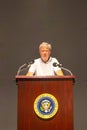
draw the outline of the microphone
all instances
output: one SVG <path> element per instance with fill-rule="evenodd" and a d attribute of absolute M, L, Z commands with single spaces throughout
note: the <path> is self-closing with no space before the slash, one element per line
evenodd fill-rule
<path fill-rule="evenodd" d="M 55 67 L 59 66 L 60 68 L 68 72 L 69 72 L 70 75 L 73 75 L 71 71 L 68 69 L 63 67 L 62 64 L 54 62 L 53 65 Z"/>
<path fill-rule="evenodd" d="M 30 67 L 32 63 L 33 65 L 34 61 L 34 60 L 30 62 L 27 62 L 21 66 L 19 68 L 17 72 L 17 75 L 19 75 L 21 71 L 22 70 Z"/>
<path fill-rule="evenodd" d="M 62 67 L 62 64 L 54 62 L 53 65 L 55 67 L 60 66 L 58 67 Z"/>
<path fill-rule="evenodd" d="M 29 62 L 27 62 L 27 67 L 29 68 L 31 65 L 32 64 L 34 63 L 34 60 L 33 60 Z"/>

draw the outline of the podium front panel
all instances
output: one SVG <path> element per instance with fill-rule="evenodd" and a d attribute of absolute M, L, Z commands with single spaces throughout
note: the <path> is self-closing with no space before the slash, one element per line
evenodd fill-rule
<path fill-rule="evenodd" d="M 35 78 L 29 77 L 24 77 L 18 76 L 20 77 L 16 77 L 16 79 L 18 87 L 18 113 L 17 130 L 49 130 L 73 130 L 73 89 L 74 77 L 66 77 L 68 76 L 60 77 L 33 77 Z M 58 110 L 56 114 L 52 117 L 47 119 L 41 118 L 38 116 L 37 115 L 34 110 L 34 103 L 36 98 L 40 95 L 45 94 L 45 93 L 53 95 L 57 100 L 58 102 Z"/>

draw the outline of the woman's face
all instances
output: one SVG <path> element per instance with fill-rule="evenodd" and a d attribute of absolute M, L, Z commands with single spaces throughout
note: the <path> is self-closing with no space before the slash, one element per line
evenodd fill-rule
<path fill-rule="evenodd" d="M 43 62 L 47 62 L 49 59 L 51 53 L 50 49 L 46 46 L 42 46 L 39 51 L 41 58 Z"/>

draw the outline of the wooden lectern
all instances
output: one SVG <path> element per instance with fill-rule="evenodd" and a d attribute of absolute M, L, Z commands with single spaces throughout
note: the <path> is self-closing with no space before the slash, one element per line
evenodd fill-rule
<path fill-rule="evenodd" d="M 73 76 L 60 76 L 40 77 L 33 76 L 33 77 L 20 76 L 16 76 L 16 81 L 18 88 L 18 113 L 17 126 L 17 130 L 72 130 L 74 129 L 73 118 L 73 88 L 75 77 Z M 48 93 L 52 95 L 57 99 L 58 103 L 58 110 L 56 114 L 51 118 L 49 119 L 45 119 L 38 117 L 34 110 L 34 102 L 37 97 L 42 94 L 45 94 L 43 93 Z"/>

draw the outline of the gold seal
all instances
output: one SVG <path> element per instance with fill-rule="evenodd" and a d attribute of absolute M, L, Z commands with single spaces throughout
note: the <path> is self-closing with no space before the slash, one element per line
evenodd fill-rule
<path fill-rule="evenodd" d="M 58 109 L 58 102 L 56 98 L 51 94 L 47 93 L 44 93 L 40 95 L 35 99 L 34 104 L 34 110 L 37 116 L 44 119 L 48 119 L 51 118 L 57 113 Z"/>

